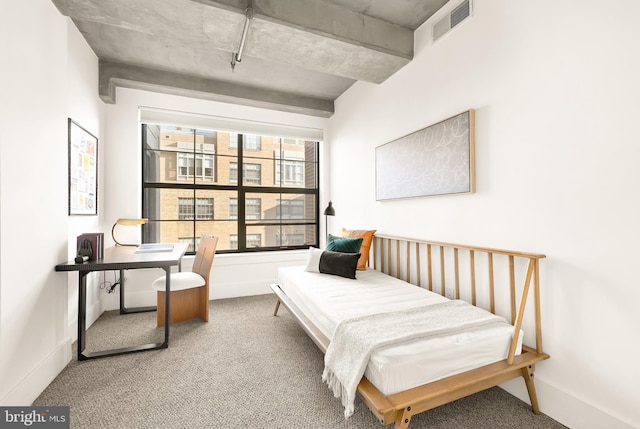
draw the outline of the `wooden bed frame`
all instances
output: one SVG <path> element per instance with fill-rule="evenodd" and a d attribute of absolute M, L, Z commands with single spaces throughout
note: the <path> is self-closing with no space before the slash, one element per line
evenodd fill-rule
<path fill-rule="evenodd" d="M 370 257 L 373 262 L 373 268 L 419 286 L 426 280 L 426 287 L 431 291 L 456 299 L 462 299 L 506 318 L 514 327 L 511 345 L 505 360 L 494 363 L 404 391 L 385 396 L 363 376 L 357 390 L 363 400 L 383 425 L 395 423 L 395 429 L 406 429 L 413 415 L 420 413 L 519 377 L 524 379 L 534 414 L 540 414 L 533 378 L 536 363 L 550 357 L 542 351 L 542 338 L 540 308 L 539 262 L 545 255 L 473 246 L 377 235 L 374 239 Z M 330 340 L 307 318 L 278 285 L 270 285 L 278 299 L 274 313 L 275 317 L 281 303 L 285 306 L 318 347 L 325 353 Z M 525 311 L 529 298 L 533 301 L 532 313 L 526 312 L 528 323 L 525 330 L 533 332 L 536 347 L 523 346 L 520 355 L 516 355 L 517 339 L 525 318 Z M 460 271 L 461 262 L 469 267 L 468 271 Z M 426 270 L 423 270 L 422 259 L 426 259 Z M 445 281 L 453 277 L 452 286 Z M 406 265 L 402 267 L 403 254 Z M 481 261 L 487 265 L 475 264 Z"/>

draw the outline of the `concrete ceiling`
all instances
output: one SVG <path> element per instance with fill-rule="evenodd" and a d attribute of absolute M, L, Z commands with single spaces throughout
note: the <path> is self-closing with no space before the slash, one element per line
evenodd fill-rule
<path fill-rule="evenodd" d="M 107 103 L 116 103 L 116 87 L 127 87 L 326 117 L 333 115 L 334 100 L 357 80 L 381 84 L 413 58 L 413 31 L 444 5 L 446 0 L 51 0 L 62 14 L 71 18 L 99 59 L 99 96 Z M 231 59 L 239 49 L 249 3 L 253 12 L 240 61 L 232 70 Z"/>

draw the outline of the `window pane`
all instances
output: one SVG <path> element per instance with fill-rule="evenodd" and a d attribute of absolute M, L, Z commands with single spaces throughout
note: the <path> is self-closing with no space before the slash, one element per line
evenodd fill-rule
<path fill-rule="evenodd" d="M 213 183 L 217 181 L 215 169 L 215 158 L 217 143 L 217 132 L 206 130 L 197 130 L 195 133 L 195 177 L 196 183 Z"/>
<path fill-rule="evenodd" d="M 231 247 L 231 237 L 236 236 L 238 226 L 236 221 L 203 221 L 199 222 L 183 221 L 178 222 L 174 221 L 150 221 L 143 226 L 144 242 L 170 243 L 181 242 L 197 243 L 202 235 L 212 235 L 219 238 L 218 244 L 216 250 L 220 251 L 237 249 L 237 247 Z"/>
<path fill-rule="evenodd" d="M 144 209 L 145 216 L 149 219 L 165 221 L 190 220 L 207 220 L 230 220 L 229 201 L 233 198 L 237 198 L 237 193 L 233 191 L 217 190 L 196 190 L 164 188 L 147 188 L 144 193 L 145 204 Z"/>
<path fill-rule="evenodd" d="M 181 241 L 185 238 L 194 237 L 194 223 L 191 221 L 164 221 L 150 220 L 147 224 L 143 225 L 143 241 L 151 243 L 173 243 Z"/>
<path fill-rule="evenodd" d="M 187 210 L 186 205 L 189 203 L 193 204 L 194 194 L 194 190 L 188 189 L 156 188 L 147 188 L 144 193 L 144 200 L 145 204 L 143 209 L 146 217 L 149 219 L 165 221 L 186 220 L 192 220 L 195 210 L 192 208 Z"/>
<path fill-rule="evenodd" d="M 247 227 L 247 236 L 260 234 L 263 238 L 263 247 L 276 247 L 299 246 L 309 246 L 314 244 L 316 239 L 316 225 L 274 225 L 272 226 L 256 225 Z"/>
<path fill-rule="evenodd" d="M 261 220 L 270 222 L 270 223 L 283 221 L 286 223 L 314 222 L 317 212 L 315 195 L 307 194 L 264 193 L 247 193 L 247 200 L 251 199 L 260 200 L 261 208 Z M 250 220 L 248 216 L 246 220 Z"/>
<path fill-rule="evenodd" d="M 217 183 L 217 173 L 215 168 L 216 162 L 216 156 L 213 154 L 196 154 L 187 152 L 167 151 L 145 150 L 144 155 L 144 180 L 148 182 L 175 183 L 193 183 L 194 181 L 200 183 Z"/>
<path fill-rule="evenodd" d="M 251 150 L 244 153 L 246 163 L 257 164 L 261 165 L 262 175 L 261 183 L 246 182 L 245 184 L 252 186 L 265 186 L 294 187 L 312 189 L 317 187 L 317 159 L 316 152 L 317 142 L 294 139 L 286 139 L 277 137 L 261 136 L 261 150 Z"/>

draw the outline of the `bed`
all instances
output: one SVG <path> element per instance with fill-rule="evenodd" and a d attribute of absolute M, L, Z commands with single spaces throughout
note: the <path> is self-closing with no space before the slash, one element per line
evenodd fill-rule
<path fill-rule="evenodd" d="M 352 321 L 382 337 L 395 335 L 390 319 L 413 326 L 416 319 L 430 318 L 428 325 L 444 325 L 433 335 L 428 327 L 423 333 L 390 340 L 363 356 L 366 361 L 353 386 L 366 404 L 383 425 L 394 423 L 396 429 L 409 427 L 411 416 L 515 378 L 523 377 L 534 413 L 540 413 L 533 380 L 535 364 L 549 357 L 541 348 L 539 261 L 545 255 L 430 241 L 375 235 L 366 268 L 357 271 L 356 279 L 311 272 L 302 267 L 284 267 L 279 270 L 278 283 L 270 286 L 277 297 L 275 316 L 281 304 L 285 306 L 319 348 L 325 353 L 326 373 L 340 343 L 353 344 L 343 338 L 340 329 Z M 475 313 L 483 320 L 449 327 L 447 319 L 456 320 L 461 310 Z M 346 416 L 349 410 L 344 388 L 342 398 Z"/>

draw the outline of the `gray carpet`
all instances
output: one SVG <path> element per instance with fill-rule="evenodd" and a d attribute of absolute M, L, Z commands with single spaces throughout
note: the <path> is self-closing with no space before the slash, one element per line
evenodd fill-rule
<path fill-rule="evenodd" d="M 74 359 L 32 405 L 37 406 L 71 406 L 71 428 L 306 428 L 310 429 L 337 428 L 351 429 L 384 428 L 358 398 L 355 414 L 345 421 L 340 403 L 322 382 L 323 356 L 285 309 L 281 308 L 278 318 L 272 315 L 275 299 L 272 295 L 211 301 L 209 323 L 193 320 L 171 325 L 170 348 L 79 362 Z M 413 417 L 409 429 L 470 428 L 529 428 L 552 429 L 565 427 L 544 415 L 534 415 L 528 405 L 499 388 L 494 388 Z M 164 329 L 155 327 L 155 312 L 121 316 L 116 312 L 105 312 L 87 332 L 87 351 L 161 341 Z"/>

